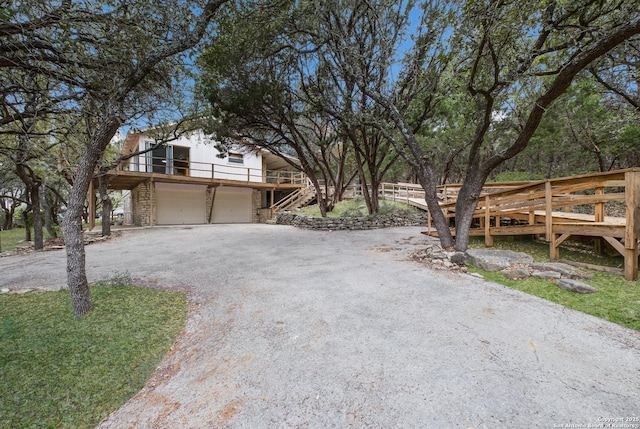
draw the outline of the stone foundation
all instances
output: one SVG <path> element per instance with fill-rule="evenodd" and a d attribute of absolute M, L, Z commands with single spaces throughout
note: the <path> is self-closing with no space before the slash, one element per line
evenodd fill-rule
<path fill-rule="evenodd" d="M 133 220 L 133 224 L 137 226 L 151 226 L 151 201 L 152 197 L 151 182 L 146 182 L 139 185 L 131 191 L 131 197 Z"/>

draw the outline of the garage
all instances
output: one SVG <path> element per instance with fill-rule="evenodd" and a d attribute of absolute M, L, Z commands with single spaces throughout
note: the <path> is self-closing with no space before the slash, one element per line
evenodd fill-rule
<path fill-rule="evenodd" d="M 252 189 L 248 188 L 220 187 L 215 190 L 211 223 L 252 223 Z"/>
<path fill-rule="evenodd" d="M 156 193 L 155 193 L 157 213 L 157 225 L 188 224 L 202 224 L 206 223 L 206 186 L 194 185 L 180 185 L 160 183 L 156 183 Z"/>

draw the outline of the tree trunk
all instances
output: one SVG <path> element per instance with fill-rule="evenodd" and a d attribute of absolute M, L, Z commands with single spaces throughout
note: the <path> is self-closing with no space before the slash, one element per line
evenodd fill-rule
<path fill-rule="evenodd" d="M 26 216 L 29 210 L 33 213 L 34 243 L 34 248 L 40 251 L 43 247 L 43 238 L 42 217 L 40 207 L 40 196 L 39 194 L 42 181 L 24 160 L 20 159 L 16 163 L 16 173 L 25 186 L 25 191 L 28 201 L 28 208 L 22 213 Z M 26 232 L 27 241 L 31 241 L 31 229 L 27 227 Z M 25 227 L 28 223 L 28 217 L 25 217 Z"/>
<path fill-rule="evenodd" d="M 29 208 L 26 208 L 26 209 L 22 211 L 22 217 L 25 228 L 25 241 L 28 242 L 32 241 L 31 229 L 31 225 L 28 214 L 29 214 Z"/>
<path fill-rule="evenodd" d="M 84 204 L 95 169 L 105 148 L 120 126 L 120 120 L 116 117 L 110 117 L 105 120 L 92 137 L 81 159 L 74 177 L 74 181 L 68 201 L 68 207 L 63 223 L 63 229 L 67 259 L 67 277 L 74 313 L 78 317 L 86 314 L 92 310 L 92 303 L 86 274 L 85 253 L 82 230 L 82 218 L 84 211 Z"/>
<path fill-rule="evenodd" d="M 6 230 L 12 229 L 13 223 L 14 207 L 13 203 L 9 204 L 4 201 L 0 200 L 0 207 L 4 213 L 4 218 L 3 223 L 1 229 Z"/>
<path fill-rule="evenodd" d="M 45 187 L 41 185 L 40 190 L 40 200 L 44 216 L 44 226 L 47 231 L 49 238 L 54 239 L 52 238 L 57 238 L 57 232 L 53 226 L 52 211 L 49 203 L 47 199 L 46 200 Z"/>
<path fill-rule="evenodd" d="M 106 171 L 100 170 L 98 177 L 99 184 L 98 188 L 100 197 L 102 204 L 102 213 L 101 217 L 102 221 L 102 237 L 111 236 L 111 223 L 112 201 L 108 193 L 108 180 L 106 175 Z"/>
<path fill-rule="evenodd" d="M 374 210 L 371 214 L 378 213 L 380 209 L 379 200 L 378 189 L 379 191 L 380 181 L 375 177 L 371 177 L 370 190 L 370 196 L 372 208 Z"/>
<path fill-rule="evenodd" d="M 467 177 L 462 186 L 458 194 L 456 205 L 455 226 L 456 230 L 455 249 L 462 252 L 467 250 L 469 242 L 469 235 L 474 213 L 476 209 L 481 191 L 486 178 L 474 176 L 475 177 Z"/>
<path fill-rule="evenodd" d="M 433 175 L 433 172 L 430 166 L 425 163 L 421 166 L 420 174 L 418 177 L 420 183 L 425 192 L 425 199 L 435 227 L 438 233 L 441 246 L 445 249 L 450 249 L 454 247 L 454 240 L 450 230 L 448 222 L 440 207 L 437 195 L 437 190 L 436 181 Z"/>
<path fill-rule="evenodd" d="M 30 191 L 31 204 L 33 215 L 34 241 L 34 249 L 39 250 L 43 249 L 44 245 L 43 232 L 43 223 L 40 200 L 40 183 L 36 182 L 34 186 L 30 188 L 29 193 Z"/>
<path fill-rule="evenodd" d="M 317 179 L 314 174 L 314 177 L 308 176 L 312 183 L 316 192 L 316 197 L 321 214 L 321 217 L 327 217 L 328 208 L 326 199 L 322 195 L 322 188 L 319 183 Z"/>

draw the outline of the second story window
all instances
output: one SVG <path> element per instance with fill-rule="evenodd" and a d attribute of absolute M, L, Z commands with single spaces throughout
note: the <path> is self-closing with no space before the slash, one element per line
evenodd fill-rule
<path fill-rule="evenodd" d="M 229 163 L 238 164 L 244 164 L 244 159 L 243 154 L 229 152 L 228 157 L 228 161 Z"/>

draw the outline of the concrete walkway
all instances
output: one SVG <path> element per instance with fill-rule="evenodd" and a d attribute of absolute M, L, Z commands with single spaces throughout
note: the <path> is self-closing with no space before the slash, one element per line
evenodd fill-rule
<path fill-rule="evenodd" d="M 591 427 L 613 421 L 640 426 L 640 334 L 635 332 L 468 275 L 430 270 L 407 259 L 410 251 L 434 239 L 420 235 L 421 228 L 401 228 L 356 232 L 316 232 L 275 225 L 213 225 L 194 227 L 158 228 L 127 232 L 120 238 L 87 247 L 87 269 L 91 280 L 103 279 L 124 271 L 149 284 L 191 288 L 195 305 L 183 334 L 146 388 L 102 423 L 101 428 L 523 428 Z M 0 287 L 62 286 L 66 280 L 63 251 L 0 258 Z"/>

